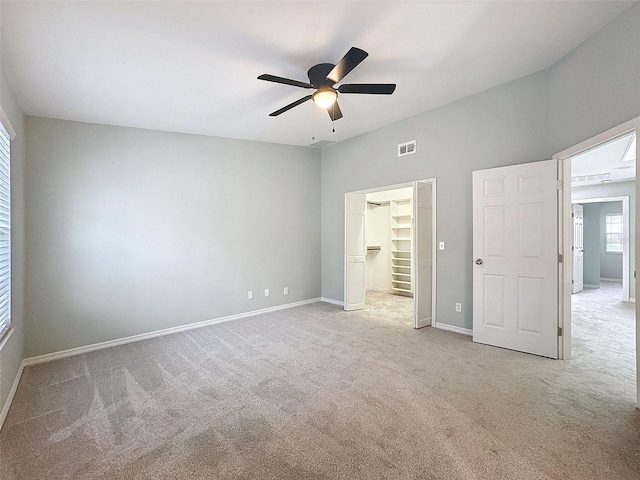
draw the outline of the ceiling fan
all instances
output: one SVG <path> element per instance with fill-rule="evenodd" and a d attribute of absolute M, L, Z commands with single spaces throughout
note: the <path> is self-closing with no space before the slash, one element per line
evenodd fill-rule
<path fill-rule="evenodd" d="M 309 68 L 308 73 L 309 83 L 299 81 L 266 74 L 256 77 L 261 80 L 284 84 L 309 89 L 316 89 L 315 93 L 306 96 L 282 108 L 271 113 L 270 116 L 277 116 L 311 99 L 319 106 L 326 109 L 330 117 L 334 121 L 343 117 L 341 110 L 337 102 L 338 93 L 345 94 L 366 94 L 389 95 L 394 92 L 396 84 L 342 84 L 336 89 L 334 85 L 339 82 L 368 56 L 368 53 L 353 46 L 337 64 L 321 63 Z"/>

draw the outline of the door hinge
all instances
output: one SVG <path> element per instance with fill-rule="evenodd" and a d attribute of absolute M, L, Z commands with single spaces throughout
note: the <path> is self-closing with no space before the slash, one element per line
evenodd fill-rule
<path fill-rule="evenodd" d="M 573 279 L 571 282 L 573 286 L 574 282 L 575 283 Z"/>
<path fill-rule="evenodd" d="M 563 261 L 563 255 L 559 253 L 558 256 L 558 263 L 562 263 Z"/>
<path fill-rule="evenodd" d="M 562 327 L 558 327 L 558 335 L 560 338 L 563 334 L 563 329 Z"/>
<path fill-rule="evenodd" d="M 562 181 L 558 180 L 557 183 L 557 190 L 561 190 L 562 188 Z"/>

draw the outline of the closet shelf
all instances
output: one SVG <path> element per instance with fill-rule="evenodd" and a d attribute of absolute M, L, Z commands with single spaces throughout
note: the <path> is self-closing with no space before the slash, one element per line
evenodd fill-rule
<path fill-rule="evenodd" d="M 392 290 L 401 292 L 412 293 L 412 291 L 409 287 L 409 289 L 401 288 L 392 287 Z"/>
<path fill-rule="evenodd" d="M 367 251 L 379 251 L 381 250 L 381 246 L 367 246 Z"/>
<path fill-rule="evenodd" d="M 412 236 L 413 228 L 413 211 L 411 198 L 403 198 L 390 201 L 390 246 L 391 280 L 392 290 L 398 294 L 411 296 L 413 293 L 413 276 L 412 272 L 413 256 L 413 240 Z"/>

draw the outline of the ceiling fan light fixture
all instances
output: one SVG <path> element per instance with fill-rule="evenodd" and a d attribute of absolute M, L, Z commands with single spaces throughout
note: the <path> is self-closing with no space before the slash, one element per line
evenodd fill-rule
<path fill-rule="evenodd" d="M 333 89 L 323 89 L 316 91 L 313 95 L 313 101 L 319 106 L 326 109 L 335 103 L 337 99 L 337 92 Z"/>

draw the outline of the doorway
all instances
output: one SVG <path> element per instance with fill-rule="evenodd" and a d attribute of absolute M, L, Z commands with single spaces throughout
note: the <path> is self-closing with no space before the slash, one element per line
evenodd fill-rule
<path fill-rule="evenodd" d="M 635 281 L 636 189 L 636 175 L 635 168 L 638 151 L 636 133 L 640 125 L 639 117 L 560 153 L 555 156 L 561 163 L 560 173 L 563 184 L 572 188 L 562 188 L 560 224 L 562 252 L 565 259 L 560 273 L 561 295 L 560 326 L 562 330 L 560 345 L 562 359 L 577 358 L 582 362 L 593 362 L 594 369 L 601 370 L 606 369 L 608 373 L 636 379 L 635 386 L 627 384 L 627 393 L 638 401 L 640 391 L 637 379 L 638 371 L 638 358 L 634 359 L 638 343 L 638 320 L 635 307 L 636 287 Z M 583 212 L 583 289 L 575 288 L 575 282 L 580 276 L 575 257 L 576 243 L 574 218 L 572 214 L 575 205 L 581 205 Z"/>
<path fill-rule="evenodd" d="M 602 282 L 612 282 L 618 284 L 619 300 L 627 302 L 634 302 L 635 281 L 633 277 L 635 257 L 635 243 L 630 241 L 630 202 L 635 207 L 635 199 L 629 195 L 610 197 L 586 198 L 577 198 L 583 195 L 582 190 L 573 188 L 572 193 L 572 203 L 574 228 L 572 288 L 573 294 L 592 288 L 600 288 Z M 616 185 L 611 185 L 611 191 L 623 192 L 635 190 L 635 177 Z"/>
<path fill-rule="evenodd" d="M 344 282 L 345 287 L 344 310 L 382 309 L 403 315 L 415 329 L 435 324 L 435 216 L 436 182 L 434 178 L 409 183 L 347 193 L 345 197 L 345 259 Z"/>

